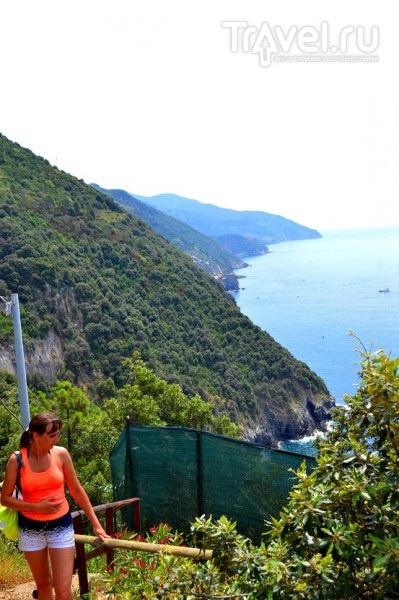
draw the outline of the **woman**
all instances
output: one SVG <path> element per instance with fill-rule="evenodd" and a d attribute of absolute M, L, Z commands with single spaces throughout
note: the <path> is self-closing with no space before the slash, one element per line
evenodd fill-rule
<path fill-rule="evenodd" d="M 78 479 L 69 453 L 65 448 L 56 445 L 59 439 L 62 423 L 58 417 L 48 412 L 42 412 L 32 419 L 27 430 L 21 435 L 20 446 L 23 465 L 20 469 L 20 483 L 22 491 L 22 499 L 13 496 L 18 474 L 18 462 L 15 454 L 10 455 L 7 465 L 1 495 L 1 504 L 18 510 L 20 533 L 18 548 L 24 552 L 36 584 L 40 600 L 54 600 L 53 587 L 57 600 L 73 600 L 71 588 L 75 550 L 74 533 L 70 509 L 65 493 L 65 482 L 72 496 L 91 522 L 95 535 L 101 539 L 108 537 L 97 517 L 86 493 Z"/>

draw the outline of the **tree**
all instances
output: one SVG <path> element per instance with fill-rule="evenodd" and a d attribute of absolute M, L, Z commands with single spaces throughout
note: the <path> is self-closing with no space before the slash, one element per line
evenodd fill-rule
<path fill-rule="evenodd" d="M 180 386 L 175 383 L 170 383 L 158 377 L 145 363 L 136 351 L 132 359 L 126 359 L 124 363 L 130 371 L 129 382 L 118 390 L 113 398 L 104 401 L 104 407 L 116 427 L 121 430 L 126 424 L 126 417 L 130 417 L 132 423 L 139 425 L 172 426 L 183 426 L 201 429 L 207 429 L 224 435 L 239 436 L 239 427 L 226 416 L 213 416 L 214 408 L 212 404 L 203 400 L 197 394 L 190 398 L 184 394 Z"/>
<path fill-rule="evenodd" d="M 333 415 L 334 423 L 332 430 L 318 442 L 317 467 L 309 474 L 302 468 L 297 472 L 298 482 L 291 491 L 290 500 L 278 520 L 274 521 L 268 536 L 270 551 L 283 544 L 285 570 L 279 585 L 284 592 L 298 598 L 369 598 L 374 600 L 399 597 L 399 359 L 392 359 L 382 351 L 372 353 L 365 350 L 362 354 L 360 385 L 355 395 L 346 397 L 346 406 L 337 407 Z"/>
<path fill-rule="evenodd" d="M 67 439 L 66 447 L 71 452 L 75 442 L 75 438 L 73 432 L 77 424 L 81 419 L 83 415 L 87 415 L 90 408 L 90 401 L 86 394 L 79 387 L 75 386 L 69 381 L 60 381 L 51 389 L 51 398 L 53 406 L 52 410 L 55 410 L 63 421 L 63 431 L 66 431 Z"/>

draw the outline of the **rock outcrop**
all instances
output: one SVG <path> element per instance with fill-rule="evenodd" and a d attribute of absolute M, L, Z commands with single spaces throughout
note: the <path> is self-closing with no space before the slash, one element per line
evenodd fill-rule
<path fill-rule="evenodd" d="M 35 342 L 34 347 L 30 350 L 24 349 L 26 374 L 28 376 L 39 372 L 47 382 L 54 382 L 60 369 L 64 364 L 63 350 L 61 339 L 51 330 L 42 341 Z M 15 349 L 13 345 L 3 348 L 0 352 L 0 369 L 16 375 L 16 368 Z"/>
<path fill-rule="evenodd" d="M 306 436 L 314 434 L 317 431 L 326 431 L 328 424 L 331 419 L 331 412 L 335 405 L 335 400 L 331 397 L 327 399 L 324 397 L 318 401 L 308 398 L 306 403 L 299 402 L 295 404 L 291 404 L 288 410 L 284 411 L 280 410 L 276 406 L 276 412 L 269 412 L 265 413 L 264 421 L 249 425 L 245 430 L 245 438 L 255 443 L 277 448 L 280 440 L 300 439 Z"/>

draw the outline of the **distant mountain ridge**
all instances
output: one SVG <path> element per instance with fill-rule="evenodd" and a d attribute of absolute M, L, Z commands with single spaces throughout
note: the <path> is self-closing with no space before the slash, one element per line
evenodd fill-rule
<path fill-rule="evenodd" d="M 222 243 L 194 229 L 182 221 L 161 211 L 138 199 L 124 190 L 118 189 L 105 189 L 92 182 L 91 187 L 111 197 L 122 206 L 137 217 L 143 220 L 161 235 L 175 246 L 190 256 L 196 265 L 200 267 L 208 273 L 221 281 L 228 290 L 238 289 L 238 280 L 232 271 L 249 265 Z"/>
<path fill-rule="evenodd" d="M 206 235 L 217 238 L 228 235 L 239 235 L 249 239 L 255 239 L 265 244 L 271 244 L 291 240 L 310 239 L 323 237 L 318 231 L 299 224 L 282 216 L 260 211 L 241 211 L 223 208 L 210 204 L 205 204 L 197 200 L 184 198 L 174 194 L 167 193 L 149 197 L 131 194 L 136 198 L 180 220 Z"/>

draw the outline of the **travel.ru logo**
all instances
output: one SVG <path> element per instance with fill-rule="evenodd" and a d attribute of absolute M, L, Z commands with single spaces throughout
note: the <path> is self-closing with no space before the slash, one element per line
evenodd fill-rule
<path fill-rule="evenodd" d="M 226 29 L 230 30 L 230 48 L 233 53 L 239 52 L 257 55 L 261 67 L 268 67 L 274 62 L 378 62 L 378 56 L 374 54 L 379 45 L 379 27 L 371 26 L 367 32 L 364 26 L 344 26 L 334 37 L 334 43 L 328 22 L 324 21 L 317 27 L 308 25 L 299 27 L 293 25 L 285 32 L 281 26 L 272 26 L 267 22 L 263 22 L 260 26 L 250 25 L 245 21 L 222 21 L 221 26 Z"/>

